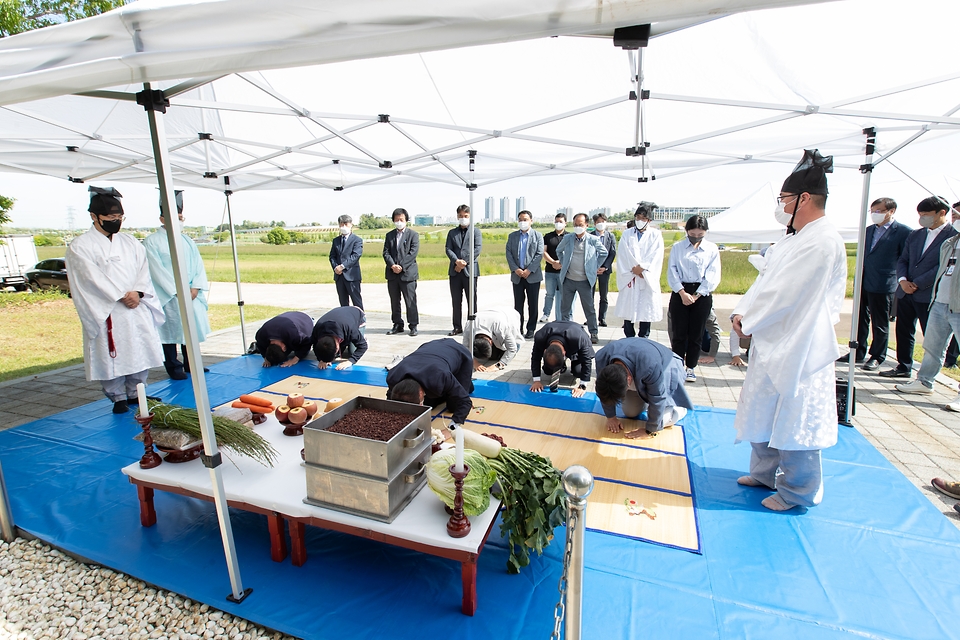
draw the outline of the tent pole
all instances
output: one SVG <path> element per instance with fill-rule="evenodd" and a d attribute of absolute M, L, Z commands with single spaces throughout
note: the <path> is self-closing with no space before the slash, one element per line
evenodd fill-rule
<path fill-rule="evenodd" d="M 17 538 L 5 482 L 2 470 L 2 466 L 0 466 L 0 533 L 4 542 L 11 543 Z"/>
<path fill-rule="evenodd" d="M 471 328 L 468 337 L 468 342 L 471 353 L 473 349 L 472 345 L 474 336 L 474 324 L 476 313 L 476 303 L 475 298 L 477 273 L 474 265 L 476 260 L 474 236 L 475 232 L 474 209 L 474 192 L 476 188 L 474 177 L 476 150 L 468 150 L 469 168 L 469 184 L 466 185 L 469 191 L 470 224 L 469 229 L 470 256 L 469 269 L 468 312 L 468 320 Z"/>
<path fill-rule="evenodd" d="M 239 568 L 220 467 L 223 459 L 218 449 L 213 427 L 211 411 L 194 317 L 185 263 L 182 259 L 183 251 L 182 227 L 177 216 L 172 215 L 173 183 L 167 149 L 164 121 L 157 115 L 164 113 L 169 102 L 160 90 L 151 90 L 150 83 L 144 83 L 144 90 L 137 94 L 137 102 L 144 107 L 147 113 L 161 199 L 161 207 L 165 218 L 168 222 L 165 227 L 172 263 L 188 358 L 191 364 L 191 378 L 201 431 L 204 449 L 201 460 L 210 471 L 214 500 L 220 527 L 232 592 L 226 599 L 240 603 L 253 589 L 243 589 L 240 577 Z"/>
<path fill-rule="evenodd" d="M 230 197 L 233 192 L 229 188 L 229 176 L 224 176 L 225 192 L 226 202 L 233 260 L 237 293 L 237 302 L 239 313 L 242 345 L 241 354 L 246 353 L 248 343 L 245 330 L 244 309 L 244 302 L 241 289 L 241 282 L 238 259 L 238 255 L 234 223 L 232 219 L 232 214 L 230 202 Z"/>
<path fill-rule="evenodd" d="M 857 247 L 854 287 L 853 310 L 852 308 L 848 361 L 848 376 L 846 400 L 844 407 L 844 415 L 839 417 L 839 422 L 846 426 L 853 426 L 849 419 L 853 409 L 856 356 L 860 308 L 863 265 L 865 248 L 865 240 L 869 199 L 870 182 L 873 168 L 873 157 L 875 149 L 876 129 L 871 127 L 862 130 L 866 137 L 865 162 L 860 168 L 863 175 L 862 197 Z"/>

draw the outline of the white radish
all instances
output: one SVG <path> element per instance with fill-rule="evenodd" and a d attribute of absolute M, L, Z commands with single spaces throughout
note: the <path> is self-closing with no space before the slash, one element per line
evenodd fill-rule
<path fill-rule="evenodd" d="M 462 429 L 464 440 L 464 448 L 471 449 L 479 453 L 486 458 L 498 458 L 501 448 L 500 443 L 488 437 L 478 434 L 466 429 Z"/>

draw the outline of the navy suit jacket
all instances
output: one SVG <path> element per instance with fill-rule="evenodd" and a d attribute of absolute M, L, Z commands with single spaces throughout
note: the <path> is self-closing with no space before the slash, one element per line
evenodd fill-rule
<path fill-rule="evenodd" d="M 629 369 L 639 395 L 647 404 L 647 431 L 655 431 L 662 428 L 663 415 L 666 409 L 673 406 L 678 406 L 692 409 L 693 405 L 684 387 L 685 371 L 683 360 L 670 349 L 652 340 L 644 338 L 623 338 L 609 343 L 597 353 L 596 361 L 598 372 L 616 360 L 621 361 Z M 616 416 L 616 405 L 601 405 L 607 418 Z"/>
<path fill-rule="evenodd" d="M 541 282 L 543 278 L 541 265 L 544 246 L 542 234 L 530 228 L 528 235 L 525 268 L 531 272 L 525 281 L 529 283 L 536 283 Z M 519 257 L 519 250 L 522 231 L 518 230 L 511 233 L 508 237 L 506 245 L 506 257 L 513 284 L 520 284 L 521 278 L 514 272 L 520 268 Z"/>
<path fill-rule="evenodd" d="M 400 245 L 398 250 L 396 237 L 399 232 L 395 229 L 387 233 L 384 243 L 383 257 L 386 263 L 385 276 L 388 280 L 414 281 L 418 279 L 418 271 L 417 258 L 419 250 L 419 233 L 408 228 L 402 232 Z M 391 267 L 397 263 L 403 268 L 399 274 L 394 273 Z"/>
<path fill-rule="evenodd" d="M 281 314 L 265 322 L 254 335 L 260 354 L 264 354 L 269 346 L 271 338 L 282 341 L 286 347 L 287 354 L 292 352 L 301 360 L 306 358 L 312 344 L 311 339 L 313 328 L 313 321 L 307 313 L 296 311 L 289 311 Z"/>
<path fill-rule="evenodd" d="M 541 377 L 542 360 L 544 352 L 551 342 L 558 341 L 562 343 L 567 358 L 580 361 L 583 367 L 582 380 L 590 380 L 592 364 L 595 354 L 590 338 L 579 323 L 568 321 L 555 321 L 546 324 L 535 333 L 532 350 L 531 365 L 532 377 Z"/>
<path fill-rule="evenodd" d="M 364 311 L 355 306 L 343 306 L 334 308 L 322 316 L 313 328 L 311 340 L 312 345 L 316 345 L 317 340 L 326 335 L 333 336 L 341 341 L 341 354 L 347 345 L 353 344 L 355 351 L 348 360 L 354 364 L 364 355 L 368 348 L 368 344 L 360 330 L 360 325 L 366 321 Z"/>
<path fill-rule="evenodd" d="M 934 283 L 939 265 L 940 248 L 944 241 L 957 234 L 956 230 L 946 223 L 946 228 L 939 233 L 926 251 L 922 251 L 927 235 L 927 229 L 923 228 L 912 231 L 907 239 L 904 251 L 900 257 L 897 266 L 897 279 L 903 277 L 908 281 L 912 282 L 918 287 L 917 291 L 910 295 L 915 303 L 925 305 L 930 303 Z M 895 296 L 899 299 L 907 295 L 902 288 L 898 287 Z"/>
<path fill-rule="evenodd" d="M 452 277 L 456 275 L 454 264 L 459 259 L 466 261 L 467 265 L 460 273 L 469 276 L 471 267 L 476 275 L 479 276 L 478 260 L 482 247 L 482 235 L 480 229 L 474 225 L 474 262 L 473 267 L 469 264 L 470 252 L 470 246 L 467 240 L 469 233 L 469 228 L 464 229 L 458 226 L 450 230 L 446 240 L 445 251 L 450 261 L 448 276 Z"/>
<path fill-rule="evenodd" d="M 426 400 L 445 401 L 448 409 L 453 413 L 453 423 L 463 424 L 473 406 L 470 396 L 474 388 L 472 381 L 473 365 L 473 355 L 461 344 L 449 337 L 425 343 L 391 369 L 386 378 L 389 398 L 392 394 L 393 387 L 405 378 L 413 378 L 424 390 Z"/>
<path fill-rule="evenodd" d="M 341 276 L 348 281 L 361 281 L 361 273 L 359 261 L 363 251 L 363 240 L 353 232 L 346 236 L 338 235 L 333 241 L 329 257 L 332 269 L 341 264 L 345 265 Z"/>
<path fill-rule="evenodd" d="M 862 284 L 862 291 L 872 293 L 894 293 L 897 288 L 897 262 L 904 251 L 907 239 L 912 230 L 899 222 L 894 221 L 871 250 L 874 236 L 878 229 L 877 225 L 871 225 L 866 229 Z"/>

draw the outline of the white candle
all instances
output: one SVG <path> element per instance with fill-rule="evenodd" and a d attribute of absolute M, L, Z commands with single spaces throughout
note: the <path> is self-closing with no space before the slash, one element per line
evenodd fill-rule
<path fill-rule="evenodd" d="M 150 414 L 149 408 L 147 403 L 147 399 L 145 389 L 145 385 L 142 383 L 138 383 L 137 387 L 138 401 L 139 399 L 140 415 L 141 417 L 145 417 Z"/>
<path fill-rule="evenodd" d="M 454 430 L 456 449 L 456 454 L 455 471 L 458 473 L 462 473 L 464 469 L 464 443 L 462 427 L 459 427 Z"/>

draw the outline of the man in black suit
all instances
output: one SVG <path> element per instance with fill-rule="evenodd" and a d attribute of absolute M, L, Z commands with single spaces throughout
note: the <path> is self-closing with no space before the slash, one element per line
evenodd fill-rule
<path fill-rule="evenodd" d="M 607 251 L 607 257 L 598 269 L 597 280 L 594 290 L 599 288 L 600 294 L 598 312 L 598 327 L 607 327 L 605 320 L 608 307 L 608 300 L 609 282 L 616 255 L 617 239 L 612 232 L 607 229 L 608 225 L 606 215 L 601 212 L 593 216 L 595 230 L 592 234 L 599 237 Z"/>
<path fill-rule="evenodd" d="M 867 352 L 868 332 L 872 323 L 872 342 L 869 349 L 870 359 L 861 367 L 867 371 L 876 371 L 884 360 L 887 352 L 891 311 L 897 286 L 897 262 L 904 251 L 911 229 L 894 220 L 897 206 L 893 199 L 884 197 L 874 201 L 870 206 L 872 224 L 866 230 L 857 341 L 858 345 L 855 354 L 856 362 L 861 363 L 866 359 Z M 849 355 L 840 359 L 841 363 L 848 361 Z"/>
<path fill-rule="evenodd" d="M 363 243 L 361 238 L 352 233 L 352 218 L 348 215 L 342 215 L 337 219 L 341 234 L 333 240 L 329 256 L 330 264 L 333 269 L 336 288 L 341 306 L 349 306 L 352 300 L 353 306 L 363 309 L 361 294 L 361 273 L 359 261 L 363 250 Z"/>
<path fill-rule="evenodd" d="M 400 307 L 400 297 L 404 299 L 410 335 L 415 337 L 418 333 L 417 328 L 419 320 L 416 293 L 418 274 L 417 256 L 419 249 L 419 236 L 416 231 L 406 228 L 410 217 L 404 208 L 396 208 L 392 215 L 395 229 L 387 233 L 384 244 L 383 257 L 386 264 L 385 273 L 391 305 L 393 327 L 386 335 L 400 334 L 405 330 Z"/>
<path fill-rule="evenodd" d="M 926 331 L 932 289 L 939 265 L 940 247 L 944 241 L 958 233 L 946 222 L 948 205 L 936 197 L 929 197 L 920 202 L 917 207 L 921 228 L 911 232 L 907 239 L 905 249 L 898 262 L 897 271 L 899 287 L 896 293 L 897 302 L 896 331 L 898 367 L 878 373 L 882 377 L 901 378 L 910 378 L 912 374 L 913 354 L 916 326 L 918 319 L 922 330 Z"/>
<path fill-rule="evenodd" d="M 258 330 L 255 335 L 257 352 L 263 356 L 262 366 L 266 368 L 276 365 L 284 368 L 294 365 L 308 356 L 312 342 L 313 322 L 308 314 L 298 311 L 289 311 L 281 314 L 265 322 Z"/>
<path fill-rule="evenodd" d="M 319 319 L 313 328 L 311 340 L 315 354 L 318 360 L 318 368 L 325 369 L 338 357 L 342 360 L 336 367 L 337 371 L 349 368 L 363 356 L 369 347 L 364 336 L 366 319 L 363 311 L 357 307 L 343 306 L 330 310 Z"/>
<path fill-rule="evenodd" d="M 555 393 L 557 376 L 566 370 L 565 360 L 570 358 L 570 370 L 581 381 L 572 391 L 573 397 L 579 397 L 585 394 L 586 384 L 590 381 L 592 364 L 595 354 L 590 338 L 580 324 L 570 321 L 556 321 L 545 324 L 535 335 L 532 349 L 531 368 L 533 382 L 530 391 L 539 392 L 545 388 L 541 380 L 541 371 L 555 380 L 549 385 L 551 391 Z"/>
<path fill-rule="evenodd" d="M 470 396 L 474 389 L 472 380 L 473 356 L 468 349 L 453 339 L 444 338 L 425 343 L 392 368 L 385 379 L 388 386 L 387 399 L 416 404 L 425 404 L 435 407 L 445 402 L 452 415 L 453 424 L 463 424 L 473 406 Z"/>
<path fill-rule="evenodd" d="M 469 288 L 470 274 L 474 274 L 474 289 L 473 293 L 474 303 L 472 309 L 468 309 L 468 316 L 475 312 L 478 303 L 476 293 L 476 276 L 479 276 L 478 260 L 482 246 L 482 238 L 480 230 L 475 225 L 473 235 L 474 261 L 472 265 L 468 264 L 470 253 L 470 244 L 467 238 L 470 225 L 470 208 L 466 205 L 460 205 L 457 209 L 458 226 L 449 231 L 446 241 L 445 251 L 450 261 L 448 272 L 452 302 L 452 313 L 453 330 L 446 335 L 450 336 L 461 335 L 463 331 L 462 312 L 462 302 L 465 295 L 469 304 Z"/>

